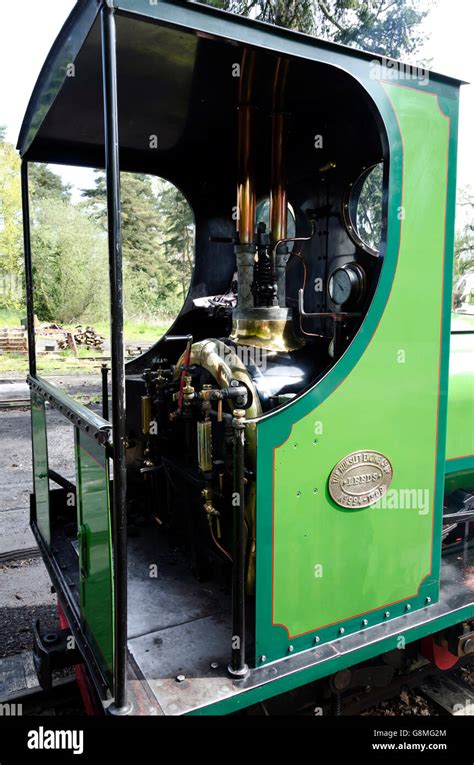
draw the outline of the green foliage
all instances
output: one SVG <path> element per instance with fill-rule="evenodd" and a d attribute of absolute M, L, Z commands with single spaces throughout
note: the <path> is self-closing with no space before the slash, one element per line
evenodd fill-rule
<path fill-rule="evenodd" d="M 121 173 L 122 248 L 124 260 L 132 271 L 143 271 L 154 277 L 156 266 L 156 253 L 159 233 L 157 211 L 157 201 L 153 191 L 150 178 L 142 174 Z M 101 171 L 96 171 L 96 188 L 83 190 L 83 195 L 90 203 L 90 208 L 92 216 L 106 232 L 107 226 L 106 188 L 105 174 Z"/>
<path fill-rule="evenodd" d="M 427 14 L 431 4 L 417 0 L 328 0 L 199 0 L 205 4 L 209 5 L 273 24 L 305 32 L 332 41 L 353 46 L 395 58 L 415 53 L 419 48 L 424 39 L 419 26 Z"/>
<path fill-rule="evenodd" d="M 22 303 L 22 270 L 23 260 L 22 237 L 21 207 L 20 164 L 19 158 L 13 146 L 4 140 L 5 131 L 2 130 L 0 140 L 0 306 L 12 309 L 18 309 Z"/>
<path fill-rule="evenodd" d="M 105 315 L 108 298 L 108 280 L 106 260 L 106 239 L 92 222 L 76 207 L 61 200 L 50 197 L 43 200 L 36 214 L 32 229 L 32 248 L 35 312 L 42 321 L 71 322 L 90 317 L 98 317 Z"/>
<path fill-rule="evenodd" d="M 181 306 L 189 286 L 193 263 L 193 218 L 189 205 L 177 189 L 169 183 L 141 174 L 121 173 L 122 242 L 125 309 L 127 317 L 174 317 Z M 104 173 L 99 171 L 96 175 L 95 188 L 83 192 L 85 200 L 84 207 L 105 232 L 107 228 L 107 217 Z"/>
<path fill-rule="evenodd" d="M 19 327 L 21 323 L 21 319 L 23 318 L 23 312 L 17 309 L 12 309 L 0 307 L 0 326 L 3 327 L 9 326 L 14 327 Z"/>
<path fill-rule="evenodd" d="M 57 174 L 50 170 L 46 164 L 40 163 L 31 163 L 29 166 L 29 183 L 30 195 L 33 203 L 39 203 L 46 198 L 51 198 L 66 201 L 70 201 L 71 195 L 71 189 L 69 185 L 64 185 L 61 179 Z"/>
<path fill-rule="evenodd" d="M 17 311 L 23 304 L 23 246 L 20 173 L 20 159 L 13 146 L 4 140 L 6 131 L 0 128 L 0 306 Z M 44 284 L 50 281 L 54 283 L 55 276 L 49 270 L 52 262 L 49 253 L 41 248 L 47 242 L 47 237 L 42 227 L 45 220 L 50 218 L 50 212 L 45 216 L 41 212 L 46 200 L 68 201 L 70 197 L 69 187 L 64 186 L 60 178 L 44 164 L 31 164 L 29 168 L 33 247 L 39 261 L 46 264 Z M 35 309 L 40 317 L 49 299 L 44 294 L 38 293 L 42 295 Z M 55 298 L 51 296 L 51 306 L 55 305 Z M 56 248 L 56 258 L 62 260 Z M 60 220 L 56 220 L 56 226 L 62 225 Z M 62 253 L 66 258 L 68 253 Z M 35 242 L 36 233 L 38 237 Z"/>
<path fill-rule="evenodd" d="M 29 167 L 32 233 L 32 251 L 35 287 L 35 312 L 40 320 L 68 323 L 83 320 L 97 321 L 104 318 L 108 311 L 108 283 L 106 238 L 107 218 L 104 172 L 97 172 L 95 188 L 84 193 L 85 201 L 78 205 L 72 205 L 70 187 L 63 184 L 60 177 L 43 164 L 33 164 Z M 124 173 L 121 177 L 125 308 L 127 318 L 168 319 L 177 314 L 187 293 L 193 266 L 193 218 L 189 206 L 177 189 L 166 182 L 143 175 Z M 20 161 L 12 144 L 0 140 L 0 307 L 14 311 L 21 308 L 23 301 L 23 251 L 21 217 Z"/>
<path fill-rule="evenodd" d="M 160 181 L 159 186 L 158 208 L 160 221 L 163 221 L 163 243 L 165 260 L 170 266 L 180 293 L 180 302 L 184 302 L 189 288 L 194 262 L 194 219 L 191 207 L 176 187 L 164 181 Z"/>

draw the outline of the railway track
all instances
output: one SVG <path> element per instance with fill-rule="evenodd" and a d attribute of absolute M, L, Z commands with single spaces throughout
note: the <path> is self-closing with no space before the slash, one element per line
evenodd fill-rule
<path fill-rule="evenodd" d="M 46 714 L 79 714 L 83 713 L 81 697 L 74 673 L 54 678 L 51 689 L 45 690 L 39 685 L 31 651 L 24 651 L 19 654 L 0 658 L 0 705 L 3 710 L 8 710 L 10 716 Z"/>
<path fill-rule="evenodd" d="M 0 409 L 23 408 L 25 407 L 28 408 L 30 407 L 30 398 L 17 398 L 13 399 L 0 399 Z"/>
<path fill-rule="evenodd" d="M 439 709 L 441 715 L 464 716 L 474 716 L 474 688 L 467 683 L 457 677 L 455 678 L 449 676 L 445 677 L 438 677 L 430 683 L 422 685 L 419 689 L 420 693 Z"/>
<path fill-rule="evenodd" d="M 474 715 L 474 687 L 462 679 L 461 667 L 474 663 L 473 657 L 467 657 L 458 665 L 450 671 L 437 670 L 429 664 L 410 675 L 397 678 L 387 687 L 379 689 L 371 689 L 365 698 L 363 694 L 351 704 L 347 705 L 342 713 L 347 715 L 402 716 L 425 716 L 429 715 L 444 716 Z"/>
<path fill-rule="evenodd" d="M 40 557 L 41 555 L 39 548 L 36 546 L 34 547 L 24 548 L 0 553 L 0 565 L 8 563 L 14 561 Z"/>
<path fill-rule="evenodd" d="M 17 710 L 21 710 L 22 716 L 53 715 L 79 715 L 84 714 L 82 701 L 76 679 L 74 674 L 54 681 L 51 689 L 46 691 L 39 686 L 14 695 L 10 697 L 0 699 L 0 705 L 8 703 L 14 705 Z"/>

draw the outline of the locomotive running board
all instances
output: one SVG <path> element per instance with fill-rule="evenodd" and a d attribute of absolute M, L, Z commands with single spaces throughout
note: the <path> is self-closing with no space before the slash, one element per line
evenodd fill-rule
<path fill-rule="evenodd" d="M 134 672 L 154 695 L 161 713 L 166 715 L 201 714 L 222 714 L 229 713 L 305 684 L 389 651 L 463 621 L 474 618 L 474 548 L 462 547 L 442 559 L 440 602 L 389 621 L 250 671 L 245 680 L 233 681 L 226 672 L 227 657 L 219 655 L 219 646 L 227 645 L 229 625 L 216 616 L 210 616 L 128 640 L 130 657 Z M 166 651 L 167 644 L 174 646 L 174 651 Z M 153 645 L 162 647 L 158 655 Z"/>

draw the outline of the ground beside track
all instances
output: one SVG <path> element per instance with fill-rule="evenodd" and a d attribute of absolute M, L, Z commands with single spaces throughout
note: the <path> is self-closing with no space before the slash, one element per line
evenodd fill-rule
<path fill-rule="evenodd" d="M 29 526 L 29 497 L 32 487 L 32 470 L 30 410 L 26 408 L 0 410 L 0 440 L 2 447 L 0 451 L 0 555 L 23 550 L 27 553 L 37 546 Z M 41 558 L 26 554 L 22 558 L 0 562 L 0 657 L 18 653 L 32 647 L 32 622 L 39 618 L 44 627 L 53 629 L 57 626 L 56 596 L 51 593 L 50 581 Z M 49 459 L 49 467 L 69 479 L 75 479 L 73 425 L 54 409 L 47 411 Z M 100 376 L 71 376 L 48 377 L 84 403 L 100 402 Z M 22 385 L 24 379 L 11 374 L 7 382 Z M 90 408 L 100 412 L 100 403 L 93 403 Z M 2 384 L 0 380 L 0 400 L 2 395 Z"/>

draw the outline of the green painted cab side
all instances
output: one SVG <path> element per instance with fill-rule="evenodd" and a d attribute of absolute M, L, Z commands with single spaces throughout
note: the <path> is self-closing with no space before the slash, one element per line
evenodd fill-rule
<path fill-rule="evenodd" d="M 443 111 L 435 93 L 386 83 L 377 99 L 388 131 L 390 154 L 388 225 L 385 260 L 377 293 L 357 337 L 341 359 L 318 385 L 291 405 L 257 422 L 257 655 L 272 660 L 310 646 L 316 636 L 322 642 L 402 614 L 407 604 L 416 609 L 438 598 L 447 397 L 450 289 L 452 268 L 454 176 L 457 97 L 443 99 Z M 337 462 L 355 450 L 380 451 L 393 463 L 394 476 L 386 506 L 352 510 L 341 508 L 332 501 L 327 490 L 328 476 Z"/>
<path fill-rule="evenodd" d="M 109 498 L 109 472 L 105 449 L 92 438 L 76 428 L 76 465 L 78 516 L 78 529 L 81 588 L 80 603 L 83 626 L 105 678 L 112 688 L 114 649 L 113 616 L 114 608 L 111 530 Z"/>
<path fill-rule="evenodd" d="M 43 399 L 31 391 L 31 419 L 33 463 L 33 479 L 36 510 L 36 521 L 37 527 L 45 543 L 50 547 L 50 524 L 49 501 L 48 454 L 45 404 Z"/>

